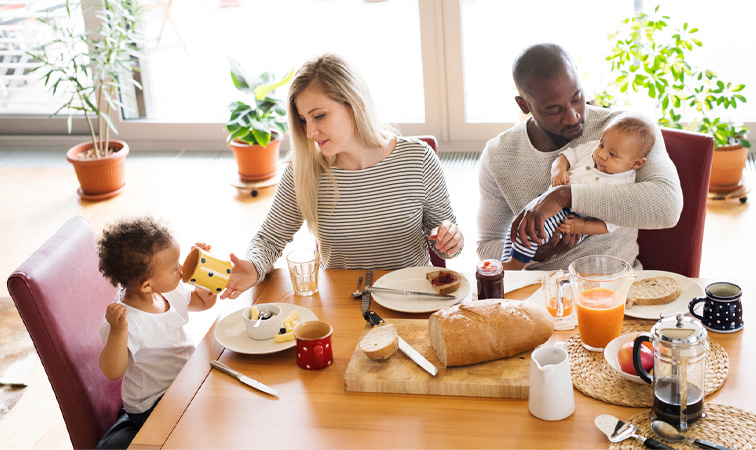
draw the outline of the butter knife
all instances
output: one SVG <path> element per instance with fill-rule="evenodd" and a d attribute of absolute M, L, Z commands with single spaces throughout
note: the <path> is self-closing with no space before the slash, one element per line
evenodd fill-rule
<path fill-rule="evenodd" d="M 439 298 L 443 298 L 452 299 L 457 298 L 453 295 L 424 292 L 414 291 L 399 289 L 386 288 L 382 287 L 371 286 L 364 289 L 368 292 L 373 293 L 399 294 L 402 295 L 425 296 Z"/>
<path fill-rule="evenodd" d="M 216 360 L 209 362 L 212 367 L 236 378 L 244 384 L 253 388 L 274 396 L 279 397 L 278 391 L 265 385 L 262 383 L 246 376 L 237 371 L 234 370 L 222 363 Z"/>

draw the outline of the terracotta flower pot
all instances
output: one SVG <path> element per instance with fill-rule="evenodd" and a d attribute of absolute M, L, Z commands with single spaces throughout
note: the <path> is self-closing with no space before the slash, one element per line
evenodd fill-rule
<path fill-rule="evenodd" d="M 256 181 L 265 180 L 274 177 L 278 171 L 279 157 L 279 149 L 282 139 L 278 138 L 269 142 L 266 148 L 259 145 L 249 145 L 243 142 L 236 140 L 232 140 L 228 144 L 234 153 L 238 167 L 238 172 L 242 180 L 247 181 Z"/>
<path fill-rule="evenodd" d="M 119 194 L 125 186 L 125 159 L 129 152 L 129 147 L 125 142 L 118 140 L 109 140 L 109 146 L 119 150 L 103 158 L 87 159 L 78 158 L 79 154 L 85 152 L 93 147 L 93 142 L 83 143 L 75 146 L 67 151 L 67 160 L 73 164 L 80 186 L 78 193 L 82 199 L 90 201 L 97 201 L 111 198 Z"/>
<path fill-rule="evenodd" d="M 727 193 L 736 191 L 742 186 L 741 177 L 746 164 L 748 149 L 738 144 L 715 148 L 713 155 L 711 173 L 710 178 L 709 191 L 715 193 Z"/>

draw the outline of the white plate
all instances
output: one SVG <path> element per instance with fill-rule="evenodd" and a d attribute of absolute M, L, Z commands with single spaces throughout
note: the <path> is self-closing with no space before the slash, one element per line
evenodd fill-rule
<path fill-rule="evenodd" d="M 665 305 L 657 305 L 645 306 L 635 305 L 625 309 L 625 315 L 631 317 L 645 319 L 659 319 L 662 317 L 674 316 L 677 312 L 688 313 L 688 305 L 695 297 L 704 297 L 704 290 L 692 280 L 684 276 L 666 271 L 646 270 L 637 271 L 638 279 L 635 281 L 660 276 L 667 276 L 676 280 L 681 287 L 681 293 L 677 299 Z"/>
<path fill-rule="evenodd" d="M 239 353 L 250 354 L 265 354 L 274 353 L 294 347 L 296 344 L 295 340 L 280 343 L 276 343 L 273 338 L 265 340 L 254 340 L 248 336 L 245 325 L 243 321 L 243 312 L 249 307 L 245 307 L 229 315 L 223 319 L 216 325 L 215 332 L 215 337 L 218 342 L 226 348 Z M 282 313 L 286 318 L 292 310 L 297 310 L 298 314 L 297 321 L 301 322 L 313 320 L 317 320 L 315 314 L 302 306 L 285 303 L 273 303 L 281 307 Z"/>
<path fill-rule="evenodd" d="M 372 293 L 372 297 L 376 302 L 385 308 L 400 312 L 415 313 L 433 312 L 460 302 L 470 293 L 470 284 L 466 278 L 460 274 L 462 278 L 459 289 L 451 294 L 455 298 L 449 299 L 404 295 L 405 294 Z M 444 269 L 431 266 L 421 266 L 402 269 L 391 272 L 378 279 L 373 285 L 379 287 L 435 293 L 430 283 L 426 278 L 427 273 Z"/>
<path fill-rule="evenodd" d="M 633 341 L 641 332 L 636 332 L 619 336 L 613 340 L 605 347 L 604 356 L 607 363 L 623 378 L 630 381 L 641 384 L 646 384 L 638 375 L 632 375 L 622 371 L 618 362 L 618 354 L 619 350 L 625 342 Z"/>

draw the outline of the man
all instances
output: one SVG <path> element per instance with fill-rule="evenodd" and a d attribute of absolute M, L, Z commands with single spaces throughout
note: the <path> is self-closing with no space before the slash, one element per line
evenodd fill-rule
<path fill-rule="evenodd" d="M 532 199 L 549 189 L 551 164 L 564 149 L 598 139 L 607 123 L 620 112 L 586 105 L 585 96 L 572 60 L 563 48 L 554 44 L 538 44 L 525 49 L 513 63 L 513 76 L 519 94 L 515 100 L 523 113 L 531 117 L 488 142 L 482 154 L 479 169 L 481 199 L 478 216 L 479 238 L 477 249 L 480 259 L 501 259 L 506 231 L 510 227 L 526 243 L 528 235 L 534 242 L 542 243 L 545 220 L 565 207 L 585 216 L 593 217 L 621 226 L 616 232 L 591 237 L 573 249 L 577 236 L 555 234 L 551 241 L 540 246 L 533 261 L 525 268 L 533 270 L 566 269 L 571 262 L 583 256 L 594 254 L 608 254 L 622 258 L 638 268 L 637 229 L 669 228 L 676 224 L 682 209 L 682 193 L 676 169 L 668 155 L 660 132 L 643 168 L 638 170 L 635 184 L 617 186 L 569 185 L 561 186 L 542 196 L 527 210 L 522 210 Z"/>

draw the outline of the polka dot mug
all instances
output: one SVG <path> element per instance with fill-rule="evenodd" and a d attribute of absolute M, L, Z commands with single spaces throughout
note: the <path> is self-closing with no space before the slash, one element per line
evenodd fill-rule
<path fill-rule="evenodd" d="M 333 362 L 332 337 L 333 328 L 329 323 L 321 321 L 308 321 L 297 324 L 294 328 L 293 333 L 296 340 L 296 357 L 297 365 L 301 368 L 309 370 L 314 370 L 329 367 Z"/>
<path fill-rule="evenodd" d="M 722 333 L 730 333 L 738 331 L 744 326 L 742 315 L 741 288 L 734 284 L 726 282 L 718 282 L 708 285 L 705 290 L 707 297 L 695 298 L 689 304 L 689 310 L 691 315 L 699 319 L 706 328 L 712 331 Z M 698 303 L 704 303 L 702 314 L 698 314 L 694 309 Z"/>
<path fill-rule="evenodd" d="M 186 283 L 190 283 L 216 294 L 220 293 L 227 285 L 232 268 L 232 262 L 221 260 L 213 256 L 208 252 L 197 247 L 192 247 L 183 265 L 182 272 L 182 280 Z"/>

